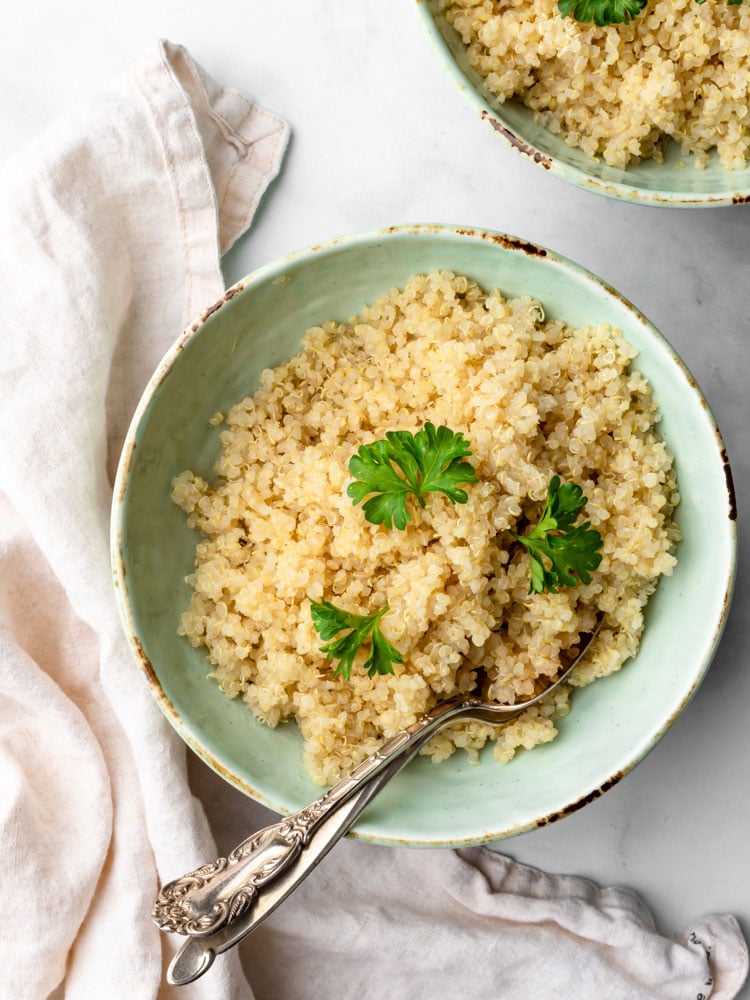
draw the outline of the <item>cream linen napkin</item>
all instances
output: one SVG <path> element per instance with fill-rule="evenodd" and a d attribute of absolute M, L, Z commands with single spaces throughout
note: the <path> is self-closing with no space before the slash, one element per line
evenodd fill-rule
<path fill-rule="evenodd" d="M 392 849 L 348 841 L 339 844 L 299 889 L 294 905 L 285 904 L 247 939 L 255 1000 L 330 1000 L 334 997 L 362 1000 L 649 1000 L 727 1000 L 736 997 L 747 975 L 747 950 L 736 920 L 730 916 L 707 916 L 675 935 L 661 935 L 644 903 L 632 892 L 618 888 L 602 888 L 581 877 L 551 875 L 480 847 L 457 851 Z"/>
<path fill-rule="evenodd" d="M 144 384 L 169 344 L 196 313 L 223 293 L 219 257 L 247 227 L 266 186 L 279 169 L 288 136 L 287 124 L 236 93 L 217 88 L 180 48 L 164 42 L 129 76 L 78 114 L 68 115 L 6 169 L 0 183 L 0 309 L 2 313 L 0 424 L 0 828 L 2 832 L 0 964 L 1 1000 L 43 999 L 65 979 L 64 997 L 74 1000 L 156 997 L 172 939 L 161 935 L 149 919 L 158 881 L 216 856 L 204 813 L 187 789 L 184 747 L 160 714 L 132 662 L 117 616 L 109 568 L 108 521 L 113 473 L 129 420 Z M 217 999 L 251 996 L 235 956 L 180 996 Z"/>
<path fill-rule="evenodd" d="M 162 718 L 127 649 L 118 621 L 110 579 L 107 533 L 112 476 L 130 414 L 153 367 L 184 325 L 222 293 L 219 256 L 249 224 L 261 194 L 279 166 L 288 135 L 285 123 L 234 93 L 216 88 L 181 49 L 165 43 L 129 76 L 79 115 L 69 115 L 8 168 L 0 184 L 0 302 L 2 325 L 0 420 L 0 830 L 2 837 L 0 999 L 21 1000 L 63 996 L 72 1000 L 131 1000 L 176 994 L 186 1000 L 252 997 L 234 954 L 222 956 L 203 980 L 178 992 L 159 985 L 175 940 L 158 934 L 148 918 L 158 884 L 216 856 L 205 816 L 187 788 L 184 748 Z M 416 852 L 343 842 L 289 901 L 243 945 L 257 1000 L 488 998 L 531 1000 L 561 996 L 595 1000 L 731 1000 L 747 973 L 747 951 L 734 918 L 709 916 L 674 938 L 660 934 L 636 896 L 574 878 L 549 876 L 482 849 Z"/>

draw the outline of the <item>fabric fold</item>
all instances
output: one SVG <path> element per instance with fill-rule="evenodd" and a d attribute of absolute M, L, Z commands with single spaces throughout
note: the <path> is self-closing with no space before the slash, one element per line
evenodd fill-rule
<path fill-rule="evenodd" d="M 298 890 L 294 906 L 285 905 L 258 928 L 244 946 L 255 974 L 252 983 L 257 1000 L 324 1000 L 334 983 L 339 995 L 374 1000 L 401 996 L 419 1000 L 497 997 L 503 1000 L 549 1000 L 552 996 L 602 1000 L 730 1000 L 737 995 L 747 975 L 747 950 L 736 920 L 730 916 L 703 917 L 673 937 L 656 929 L 650 912 L 637 895 L 627 889 L 603 887 L 581 877 L 551 875 L 479 846 L 465 849 L 404 851 L 353 842 L 340 843 Z"/>
<path fill-rule="evenodd" d="M 216 855 L 205 815 L 187 787 L 184 748 L 157 709 L 133 664 L 117 615 L 109 568 L 109 511 L 114 468 L 137 399 L 160 358 L 194 314 L 223 293 L 219 249 L 238 234 L 238 217 L 249 223 L 263 190 L 279 169 L 289 131 L 283 121 L 199 74 L 185 50 L 165 42 L 130 74 L 83 110 L 64 117 L 5 169 L 2 186 L 0 259 L 4 316 L 0 434 L 3 444 L 0 489 L 11 513 L 1 554 L 0 579 L 24 581 L 30 591 L 25 600 L 2 604 L 4 739 L 1 778 L 18 792 L 2 823 L 3 844 L 34 844 L 31 870 L 18 850 L 0 878 L 7 916 L 23 927 L 37 960 L 5 935 L 1 946 L 0 996 L 46 997 L 64 974 L 66 999 L 102 995 L 144 998 L 172 992 L 162 986 L 164 956 L 178 945 L 154 927 L 148 916 L 161 878 Z M 181 998 L 250 996 L 233 955 L 207 980 L 179 993 Z M 31 694 L 39 690 L 36 754 L 13 753 L 23 704 L 12 688 Z M 19 631 L 34 609 L 40 625 L 32 656 L 18 646 Z M 36 553 L 36 572 L 12 561 L 17 550 Z M 40 808 L 45 787 L 54 788 L 55 816 Z M 62 601 L 69 604 L 67 635 L 57 634 Z M 65 740 L 54 729 L 55 704 L 67 720 Z M 66 898 L 57 920 L 49 909 L 59 893 Z M 39 961 L 38 941 L 47 941 L 45 961 Z M 65 653 L 73 636 L 76 655 Z"/>

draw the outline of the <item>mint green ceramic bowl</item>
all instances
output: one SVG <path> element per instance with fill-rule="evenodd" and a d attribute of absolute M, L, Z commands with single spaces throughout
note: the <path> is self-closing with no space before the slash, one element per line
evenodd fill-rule
<path fill-rule="evenodd" d="M 232 288 L 191 326 L 167 354 L 146 389 L 130 428 L 117 478 L 112 526 L 114 575 L 124 624 L 134 651 L 162 709 L 189 745 L 230 783 L 281 813 L 295 810 L 321 794 L 303 771 L 300 736 L 295 724 L 267 730 L 240 701 L 229 701 L 208 676 L 206 657 L 176 634 L 178 620 L 191 595 L 184 578 L 191 570 L 197 534 L 186 528 L 184 515 L 170 500 L 171 478 L 188 467 L 208 477 L 219 451 L 219 430 L 209 427 L 209 418 L 254 390 L 261 371 L 293 356 L 306 329 L 327 319 L 345 320 L 391 286 L 402 285 L 412 273 L 447 267 L 512 296 L 526 292 L 541 299 L 547 314 L 577 324 L 605 321 L 619 327 L 641 352 L 637 363 L 648 375 L 663 409 L 663 433 L 675 455 L 682 496 L 679 518 L 684 534 L 675 575 L 663 581 L 648 606 L 647 625 L 640 652 L 622 671 L 575 693 L 571 714 L 561 721 L 559 738 L 502 766 L 488 752 L 472 767 L 460 752 L 438 766 L 421 757 L 410 764 L 365 811 L 354 831 L 358 838 L 392 844 L 453 845 L 494 840 L 547 823 L 583 806 L 609 788 L 647 753 L 688 703 L 705 673 L 724 625 L 734 574 L 736 536 L 728 466 L 720 435 L 700 391 L 670 346 L 632 306 L 591 274 L 547 250 L 500 234 L 443 226 L 407 226 L 333 240 L 261 268 Z"/>
<path fill-rule="evenodd" d="M 610 167 L 569 146 L 562 140 L 534 121 L 532 113 L 516 99 L 501 104 L 487 88 L 482 77 L 470 66 L 464 43 L 442 13 L 440 0 L 417 0 L 418 11 L 445 67 L 480 116 L 518 152 L 544 169 L 580 187 L 608 196 L 632 202 L 671 207 L 713 207 L 750 202 L 750 167 L 737 171 L 726 171 L 714 155 L 704 169 L 694 169 L 694 157 L 682 155 L 677 144 L 669 144 L 663 164 L 648 160 L 623 170 Z"/>

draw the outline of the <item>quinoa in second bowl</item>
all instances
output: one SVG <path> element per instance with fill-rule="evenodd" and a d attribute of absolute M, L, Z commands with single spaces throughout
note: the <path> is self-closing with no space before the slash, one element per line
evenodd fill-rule
<path fill-rule="evenodd" d="M 446 17 L 466 45 L 469 62 L 484 79 L 488 89 L 503 103 L 515 96 L 530 108 L 539 124 L 592 157 L 602 156 L 607 165 L 620 168 L 650 157 L 661 161 L 666 139 L 675 140 L 683 155 L 694 154 L 696 167 L 704 166 L 714 148 L 724 169 L 744 169 L 750 155 L 750 7 L 719 0 L 652 0 L 630 22 L 600 26 L 561 16 L 557 0 L 439 0 Z"/>
<path fill-rule="evenodd" d="M 260 389 L 228 412 L 213 485 L 188 471 L 174 481 L 173 497 L 204 536 L 197 546 L 192 599 L 179 628 L 195 646 L 206 646 L 216 681 L 230 697 L 242 697 L 257 717 L 270 726 L 296 718 L 305 742 L 305 766 L 318 784 L 332 783 L 440 699 L 475 689 L 479 667 L 489 678 L 491 696 L 505 703 L 533 694 L 538 679 L 556 675 L 561 657 L 603 612 L 606 623 L 571 683 L 581 685 L 615 671 L 636 651 L 643 626 L 643 607 L 662 574 L 671 574 L 678 531 L 671 518 L 679 497 L 671 457 L 654 428 L 659 413 L 644 375 L 629 366 L 637 351 L 607 325 L 571 329 L 560 321 L 546 321 L 541 304 L 527 296 L 509 300 L 450 272 L 433 272 L 388 292 L 347 323 L 327 323 L 309 330 L 297 357 L 262 376 Z M 478 480 L 466 488 L 467 502 L 458 506 L 436 493 L 401 532 L 370 523 L 346 495 L 349 461 L 360 446 L 383 438 L 388 430 L 418 430 L 428 421 L 465 434 Z M 529 594 L 529 558 L 510 532 L 539 517 L 553 475 L 580 486 L 588 499 L 584 514 L 602 537 L 601 562 L 589 583 L 551 593 Z M 334 674 L 311 620 L 310 600 L 328 600 L 354 614 L 369 614 L 387 605 L 381 631 L 404 657 L 392 675 L 367 676 L 358 660 L 348 680 Z M 424 750 L 437 762 L 462 747 L 473 761 L 488 740 L 501 762 L 556 735 L 555 721 L 568 712 L 569 688 L 565 687 L 506 727 L 466 723 L 435 736 Z"/>

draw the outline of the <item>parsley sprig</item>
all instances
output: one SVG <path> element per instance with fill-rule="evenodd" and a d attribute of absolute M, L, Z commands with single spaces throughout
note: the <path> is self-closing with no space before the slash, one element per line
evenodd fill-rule
<path fill-rule="evenodd" d="M 647 6 L 648 0 L 558 0 L 558 9 L 563 16 L 572 15 L 575 20 L 582 23 L 593 23 L 598 26 L 606 26 L 611 24 L 626 23 L 632 20 Z M 729 6 L 740 6 L 744 0 L 725 0 Z M 704 4 L 707 0 L 696 0 L 700 4 Z"/>
<path fill-rule="evenodd" d="M 580 487 L 575 484 L 562 485 L 559 477 L 554 475 L 548 485 L 546 504 L 540 520 L 530 533 L 522 535 L 510 533 L 529 550 L 531 569 L 529 593 L 557 592 L 560 586 L 574 586 L 580 583 L 588 584 L 591 579 L 590 572 L 598 567 L 602 558 L 599 552 L 603 543 L 601 535 L 587 522 L 574 527 L 574 523 L 587 501 Z"/>
<path fill-rule="evenodd" d="M 370 639 L 370 653 L 363 665 L 369 676 L 394 673 L 393 663 L 403 663 L 403 656 L 384 638 L 378 622 L 389 609 L 385 607 L 369 616 L 357 615 L 338 608 L 329 601 L 316 602 L 311 599 L 311 613 L 314 626 L 321 638 L 328 643 L 320 648 L 329 660 L 338 660 L 334 674 L 349 679 L 354 660 L 362 645 Z M 335 636 L 345 630 L 347 634 L 333 642 Z"/>
<path fill-rule="evenodd" d="M 478 482 L 472 465 L 462 460 L 472 454 L 461 432 L 456 433 L 446 426 L 437 428 L 429 422 L 417 434 L 407 431 L 389 431 L 384 439 L 360 447 L 349 463 L 349 471 L 355 480 L 347 487 L 347 494 L 356 504 L 364 500 L 363 510 L 367 521 L 403 530 L 412 518 L 406 503 L 409 496 L 415 497 L 421 507 L 425 507 L 425 495 L 431 492 L 441 492 L 454 503 L 467 503 L 467 493 L 457 485 Z"/>
<path fill-rule="evenodd" d="M 635 18 L 646 5 L 649 0 L 558 0 L 558 7 L 560 12 L 564 17 L 572 14 L 574 19 L 582 23 L 593 23 L 598 26 L 604 26 L 616 23 L 625 23 Z"/>

